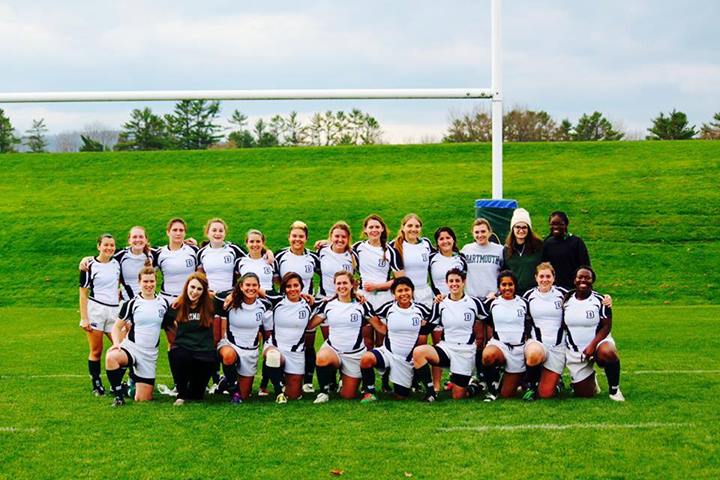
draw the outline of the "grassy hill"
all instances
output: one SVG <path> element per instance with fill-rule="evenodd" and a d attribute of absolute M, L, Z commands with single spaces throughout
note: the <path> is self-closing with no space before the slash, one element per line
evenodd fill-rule
<path fill-rule="evenodd" d="M 440 225 L 451 225 L 459 234 L 461 243 L 470 242 L 469 226 L 474 218 L 474 199 L 490 197 L 490 145 L 465 145 L 392 146 L 238 150 L 227 151 L 3 155 L 0 188 L 2 225 L 0 264 L 0 302 L 4 305 L 76 306 L 77 302 L 77 260 L 95 252 L 95 236 L 107 230 L 123 241 L 131 225 L 146 225 L 154 245 L 165 244 L 164 225 L 170 217 L 180 215 L 190 223 L 189 233 L 199 239 L 206 219 L 219 215 L 230 224 L 230 239 L 241 243 L 248 227 L 260 228 L 267 234 L 271 249 L 285 247 L 288 224 L 299 218 L 309 223 L 312 241 L 325 236 L 330 225 L 339 218 L 348 221 L 359 236 L 362 218 L 370 212 L 381 213 L 395 232 L 403 215 L 411 211 L 421 214 L 427 237 Z M 513 198 L 530 211 L 536 231 L 547 234 L 547 214 L 554 209 L 567 210 L 571 220 L 570 231 L 586 240 L 599 275 L 598 289 L 613 294 L 619 303 L 720 303 L 713 291 L 720 283 L 720 275 L 714 266 L 720 256 L 720 189 L 720 142 L 667 142 L 551 143 L 505 145 L 505 198 Z"/>

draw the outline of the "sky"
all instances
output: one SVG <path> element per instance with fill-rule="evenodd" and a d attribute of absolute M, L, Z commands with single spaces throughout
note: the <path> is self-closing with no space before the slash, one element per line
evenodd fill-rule
<path fill-rule="evenodd" d="M 0 92 L 210 89 L 355 88 L 490 88 L 490 0 L 460 1 L 260 1 L 91 1 L 0 0 Z M 597 2 L 558 0 L 507 0 L 503 2 L 503 90 L 506 110 L 515 106 L 546 111 L 557 119 L 568 118 L 575 123 L 582 114 L 599 110 L 634 138 L 643 137 L 655 115 L 675 109 L 686 112 L 691 123 L 698 127 L 720 111 L 720 52 L 717 41 L 720 1 L 608 0 Z M 317 111 L 362 109 L 380 120 L 388 143 L 407 143 L 441 139 L 451 115 L 491 107 L 487 100 L 347 100 L 339 101 L 304 101 L 222 102 L 222 124 L 238 108 L 253 120 L 296 111 L 305 119 Z M 19 132 L 29 128 L 33 119 L 44 118 L 51 134 L 80 129 L 94 123 L 118 130 L 134 108 L 149 106 L 158 114 L 172 111 L 173 102 L 126 103 L 0 104 Z"/>

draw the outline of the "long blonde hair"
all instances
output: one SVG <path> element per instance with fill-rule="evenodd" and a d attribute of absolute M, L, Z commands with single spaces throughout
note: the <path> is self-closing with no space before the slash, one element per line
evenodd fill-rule
<path fill-rule="evenodd" d="M 413 213 L 409 213 L 403 217 L 400 228 L 396 237 L 395 238 L 395 249 L 399 252 L 400 257 L 404 259 L 403 244 L 405 237 L 403 229 L 406 223 L 410 220 L 414 218 L 419 222 L 421 227 L 423 226 L 423 222 L 417 214 Z"/>

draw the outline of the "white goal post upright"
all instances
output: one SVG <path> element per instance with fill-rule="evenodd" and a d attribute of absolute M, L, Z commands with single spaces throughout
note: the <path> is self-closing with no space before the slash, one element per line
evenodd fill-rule
<path fill-rule="evenodd" d="M 289 89 L 267 90 L 188 90 L 154 91 L 38 92 L 4 93 L 0 92 L 0 103 L 110 102 L 193 100 L 199 99 L 212 100 L 331 100 L 354 99 L 492 99 L 492 198 L 502 200 L 503 190 L 503 175 L 502 170 L 503 154 L 502 100 L 501 35 L 501 0 L 491 0 L 491 88 L 439 88 L 417 89 Z"/>

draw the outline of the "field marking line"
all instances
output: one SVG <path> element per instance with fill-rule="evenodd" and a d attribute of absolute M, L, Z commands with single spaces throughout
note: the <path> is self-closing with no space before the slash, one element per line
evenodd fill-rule
<path fill-rule="evenodd" d="M 500 431 L 548 430 L 592 429 L 631 429 L 654 428 L 667 428 L 690 427 L 695 425 L 691 423 L 676 423 L 648 422 L 646 423 L 622 424 L 588 423 L 568 424 L 532 424 L 510 425 L 493 425 L 477 426 L 455 427 L 441 427 L 437 429 L 440 432 L 453 432 L 462 431 L 477 432 Z"/>
<path fill-rule="evenodd" d="M 27 428 L 7 427 L 0 427 L 0 433 L 22 433 L 29 432 L 31 433 L 37 431 L 37 428 Z"/>
<path fill-rule="evenodd" d="M 637 371 L 631 372 L 636 375 L 651 374 L 720 374 L 720 370 L 639 370 Z"/>

